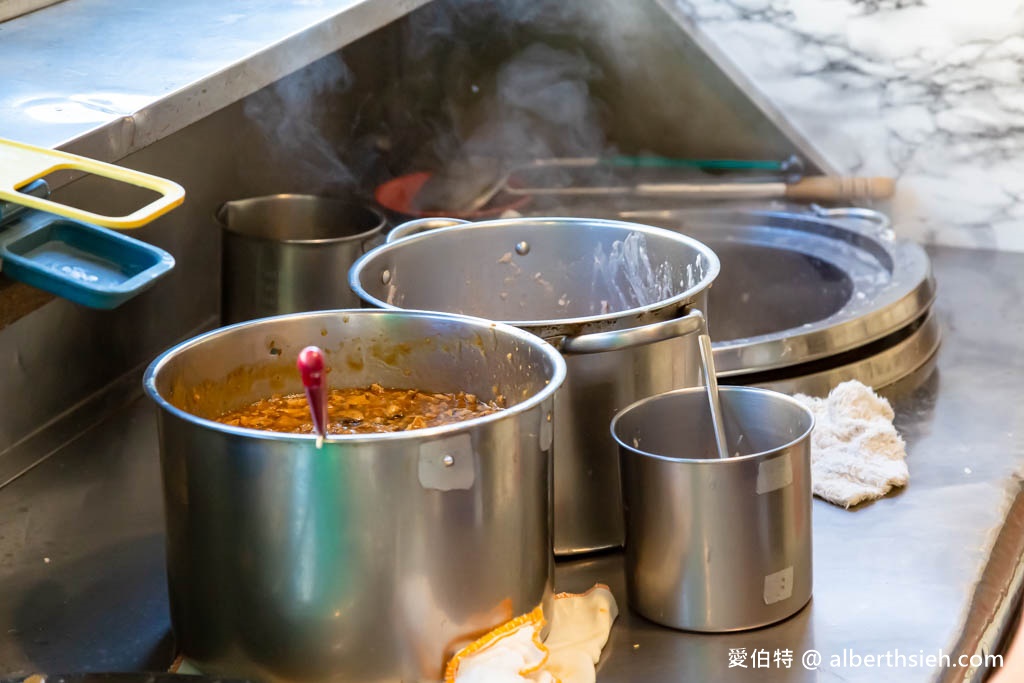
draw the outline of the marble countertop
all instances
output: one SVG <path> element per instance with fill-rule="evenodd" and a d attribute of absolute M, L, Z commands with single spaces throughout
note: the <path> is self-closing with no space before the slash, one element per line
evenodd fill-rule
<path fill-rule="evenodd" d="M 898 176 L 898 192 L 891 209 L 899 234 L 926 242 L 1024 251 L 1024 4 L 1011 0 L 987 0 L 981 4 L 956 0 L 659 0 L 660 4 L 769 115 L 784 122 L 817 151 L 831 171 L 849 174 Z"/>

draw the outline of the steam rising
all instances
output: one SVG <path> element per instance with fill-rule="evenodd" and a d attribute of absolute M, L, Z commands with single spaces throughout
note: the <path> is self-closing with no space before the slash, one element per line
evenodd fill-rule
<path fill-rule="evenodd" d="M 320 103 L 326 96 L 350 91 L 355 77 L 339 53 L 335 53 L 257 92 L 244 101 L 243 110 L 246 116 L 260 127 L 266 138 L 271 161 L 287 171 L 287 175 L 298 178 L 312 192 L 334 191 L 343 192 L 352 189 L 358 182 L 324 132 L 327 127 L 314 113 L 321 109 Z"/>
<path fill-rule="evenodd" d="M 454 153 L 468 156 L 487 156 L 519 162 L 554 156 L 589 156 L 600 152 L 605 147 L 605 138 L 596 101 L 591 97 L 590 83 L 601 76 L 600 69 L 580 54 L 535 42 L 521 50 L 497 69 L 493 94 L 482 101 L 468 116 L 479 123 L 467 133 L 463 141 L 454 130 L 454 138 L 438 143 L 457 147 Z"/>
<path fill-rule="evenodd" d="M 378 183 L 412 171 L 443 169 L 460 159 L 487 158 L 500 161 L 505 168 L 533 160 L 553 157 L 594 157 L 617 152 L 606 137 L 608 111 L 598 92 L 606 72 L 580 41 L 597 22 L 596 13 L 614 14 L 614 26 L 628 25 L 633 8 L 615 3 L 572 3 L 550 0 L 438 0 L 414 12 L 388 38 L 373 36 L 376 59 L 358 59 L 346 48 L 354 72 L 338 52 L 246 98 L 243 112 L 263 130 L 272 163 L 285 170 L 287 177 L 311 191 L 371 192 Z M 538 185 L 568 184 L 571 172 L 562 170 L 530 176 Z M 344 107 L 363 110 L 346 119 L 323 102 L 338 102 L 340 93 L 348 93 Z M 612 171 L 600 168 L 590 179 Z"/>

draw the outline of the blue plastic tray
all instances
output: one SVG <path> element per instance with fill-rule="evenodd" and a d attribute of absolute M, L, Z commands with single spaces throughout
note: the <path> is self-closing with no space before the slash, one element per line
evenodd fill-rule
<path fill-rule="evenodd" d="M 89 307 L 113 309 L 146 289 L 174 267 L 174 259 L 167 251 L 107 229 L 33 210 L 8 213 L 0 228 L 0 265 L 7 276 Z"/>

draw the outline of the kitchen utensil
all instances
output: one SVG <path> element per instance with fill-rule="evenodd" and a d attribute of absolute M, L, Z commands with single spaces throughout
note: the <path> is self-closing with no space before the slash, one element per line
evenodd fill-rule
<path fill-rule="evenodd" d="M 184 189 L 174 182 L 152 175 L 60 151 L 47 149 L 0 138 L 0 201 L 5 201 L 77 221 L 118 229 L 139 227 L 168 212 L 184 201 Z M 161 194 L 158 199 L 126 216 L 116 217 L 102 215 L 51 201 L 46 197 L 20 192 L 19 189 L 57 170 L 74 170 L 101 176 L 145 188 Z"/>
<path fill-rule="evenodd" d="M 318 680 L 439 680 L 446 658 L 468 642 L 515 616 L 550 604 L 553 565 L 549 508 L 553 395 L 565 378 L 565 364 L 555 348 L 516 328 L 477 319 L 423 312 L 340 310 L 273 317 L 215 330 L 170 349 L 152 363 L 144 376 L 145 391 L 157 405 L 165 511 L 171 621 L 180 654 L 206 673 L 291 682 Z M 264 432 L 226 425 L 210 418 L 268 395 L 303 391 L 295 365 L 297 353 L 314 337 L 323 348 L 332 386 L 414 388 L 506 398 L 506 409 L 460 423 L 396 433 L 333 435 L 317 450 L 315 435 Z"/>
<path fill-rule="evenodd" d="M 573 187 L 505 187 L 504 191 L 512 195 L 523 195 L 532 197 L 551 196 L 636 196 L 684 199 L 699 201 L 782 198 L 797 201 L 849 201 L 886 199 L 891 197 L 895 190 L 895 179 L 885 177 L 826 176 L 803 177 L 793 182 L 743 182 L 713 183 L 645 183 L 630 185 Z"/>
<path fill-rule="evenodd" d="M 215 215 L 222 228 L 224 239 L 222 255 L 222 319 L 228 323 L 287 313 L 358 306 L 358 300 L 347 286 L 344 275 L 356 258 L 381 240 L 386 222 L 378 211 L 361 203 L 334 198 L 306 195 L 282 194 L 231 201 L 219 206 Z"/>
<path fill-rule="evenodd" d="M 714 363 L 714 359 L 711 339 L 707 332 L 705 324 L 698 335 L 702 368 L 709 405 L 710 418 L 712 423 L 718 457 L 723 458 L 729 457 L 729 452 L 725 436 L 724 421 Z"/>
<path fill-rule="evenodd" d="M 812 413 L 787 395 L 746 387 L 720 387 L 720 399 L 736 426 L 726 434 L 736 456 L 719 459 L 705 395 L 703 388 L 681 390 L 644 399 L 623 409 L 612 422 L 611 431 L 619 446 L 626 525 L 626 583 L 630 607 L 652 621 L 679 629 L 716 632 L 756 628 L 787 618 L 809 602 L 812 588 L 810 443 Z"/>
<path fill-rule="evenodd" d="M 702 244 L 682 235 L 632 223 L 574 218 L 523 218 L 439 226 L 441 219 L 425 219 L 398 226 L 388 235 L 389 242 L 361 257 L 350 271 L 350 285 L 365 302 L 384 308 L 446 311 L 476 315 L 513 324 L 551 342 L 564 354 L 569 370 L 565 386 L 556 399 L 558 428 L 555 433 L 554 528 L 556 553 L 563 555 L 621 546 L 623 533 L 616 448 L 606 429 L 616 410 L 644 396 L 701 383 L 699 355 L 693 335 L 704 321 L 695 308 L 706 312 L 707 291 L 719 270 L 717 256 Z M 663 288 L 632 287 L 628 278 L 631 270 L 668 275 Z"/>
<path fill-rule="evenodd" d="M 574 165 L 579 167 L 600 165 L 605 166 L 643 168 L 668 168 L 679 169 L 690 168 L 706 171 L 769 171 L 787 174 L 801 174 L 803 170 L 802 161 L 794 155 L 782 160 L 713 159 L 667 158 L 669 157 L 642 155 L 613 155 L 615 156 L 581 158 L 577 159 L 552 160 L 544 165 Z"/>
<path fill-rule="evenodd" d="M 174 259 L 164 250 L 106 229 L 7 202 L 0 202 L 0 266 L 6 276 L 86 306 L 103 309 L 115 308 L 150 287 L 174 267 Z M 38 180 L 25 187 L 20 194 L 44 200 L 50 194 L 46 181 Z"/>
<path fill-rule="evenodd" d="M 382 184 L 375 189 L 374 197 L 378 204 L 390 212 L 400 221 L 433 216 L 443 216 L 467 219 L 497 218 L 507 212 L 520 210 L 529 203 L 530 197 L 502 194 L 492 197 L 487 204 L 474 211 L 434 210 L 419 208 L 421 204 L 428 204 L 432 202 L 417 199 L 418 195 L 433 175 L 428 172 L 417 172 L 394 178 Z"/>
<path fill-rule="evenodd" d="M 718 159 L 680 159 L 652 156 L 613 155 L 604 157 L 577 157 L 538 159 L 508 166 L 504 160 L 492 157 L 467 156 L 455 159 L 438 172 L 429 175 L 412 198 L 411 207 L 422 212 L 445 212 L 445 215 L 458 217 L 478 211 L 487 205 L 495 196 L 504 191 L 526 196 L 552 193 L 553 188 L 534 187 L 525 189 L 510 182 L 513 177 L 520 177 L 532 170 L 556 168 L 589 168 L 601 166 L 610 167 L 686 169 L 706 171 L 739 171 L 762 170 L 789 174 L 802 172 L 802 164 L 796 156 L 781 161 Z M 575 194 L 582 188 L 573 188 Z"/>
<path fill-rule="evenodd" d="M 413 198 L 412 206 L 416 211 L 439 212 L 449 212 L 444 215 L 472 213 L 487 205 L 502 189 L 506 184 L 511 171 L 503 171 L 504 164 L 501 159 L 472 157 L 455 159 L 437 172 L 430 175 Z"/>
<path fill-rule="evenodd" d="M 311 413 L 314 433 L 322 438 L 326 437 L 328 420 L 327 407 L 326 380 L 324 376 L 325 365 L 323 351 L 317 346 L 308 346 L 298 353 L 297 364 Z"/>

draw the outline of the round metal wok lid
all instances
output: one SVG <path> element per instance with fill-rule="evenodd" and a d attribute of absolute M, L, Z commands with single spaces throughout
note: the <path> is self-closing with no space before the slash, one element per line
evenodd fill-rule
<path fill-rule="evenodd" d="M 936 292 L 928 257 L 918 244 L 896 239 L 884 214 L 862 209 L 819 209 L 810 214 L 764 211 L 707 209 L 622 213 L 623 217 L 683 232 L 708 245 L 721 259 L 721 275 L 710 290 L 708 312 L 718 376 L 743 381 L 749 375 L 797 368 L 862 349 L 909 330 L 916 330 L 925 321 Z"/>

